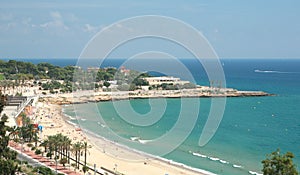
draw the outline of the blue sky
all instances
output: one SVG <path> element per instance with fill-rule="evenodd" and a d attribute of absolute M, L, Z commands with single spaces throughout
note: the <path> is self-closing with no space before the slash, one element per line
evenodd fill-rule
<path fill-rule="evenodd" d="M 76 0 L 68 1 L 35 1 L 31 0 L 23 1 L 8 1 L 0 0 L 0 58 L 77 58 L 88 41 L 98 32 L 105 27 L 113 23 L 126 18 L 142 15 L 161 15 L 176 18 L 185 22 L 191 25 L 201 32 L 209 41 L 219 56 L 223 58 L 300 58 L 300 1 L 298 0 L 226 0 L 191 0 L 187 1 L 171 0 L 156 0 L 148 1 L 150 0 L 91 1 L 80 1 Z"/>

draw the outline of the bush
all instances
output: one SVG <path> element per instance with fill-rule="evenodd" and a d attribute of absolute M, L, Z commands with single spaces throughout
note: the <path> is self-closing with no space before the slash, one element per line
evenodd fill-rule
<path fill-rule="evenodd" d="M 33 147 L 33 144 L 32 143 L 28 143 L 27 146 L 29 147 Z"/>
<path fill-rule="evenodd" d="M 36 148 L 37 147 L 32 147 L 31 150 L 35 150 Z"/>
<path fill-rule="evenodd" d="M 46 155 L 46 157 L 51 157 L 51 153 L 49 151 Z"/>
<path fill-rule="evenodd" d="M 34 171 L 35 172 L 39 172 L 41 174 L 50 175 L 54 175 L 54 173 L 52 172 L 50 168 L 42 166 L 41 166 L 34 168 L 33 172 Z"/>
<path fill-rule="evenodd" d="M 82 169 L 84 173 L 88 171 L 89 169 L 89 167 L 85 166 L 83 166 Z"/>
<path fill-rule="evenodd" d="M 36 149 L 35 152 L 35 154 L 39 155 L 40 153 L 41 155 L 41 150 L 40 149 Z"/>

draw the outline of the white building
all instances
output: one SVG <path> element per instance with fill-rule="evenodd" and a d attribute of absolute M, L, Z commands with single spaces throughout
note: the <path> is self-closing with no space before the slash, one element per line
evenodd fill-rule
<path fill-rule="evenodd" d="M 160 77 L 149 77 L 143 78 L 144 80 L 148 82 L 150 86 L 155 85 L 160 85 L 164 83 L 169 84 L 175 84 L 173 85 L 177 84 L 181 85 L 186 84 L 191 82 L 187 81 L 183 81 L 179 79 L 181 78 L 178 78 L 170 76 L 171 77 L 167 76 L 164 76 Z"/>

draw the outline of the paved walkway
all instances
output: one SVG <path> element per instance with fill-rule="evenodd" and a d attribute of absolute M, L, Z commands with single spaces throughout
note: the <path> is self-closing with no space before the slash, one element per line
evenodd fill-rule
<path fill-rule="evenodd" d="M 25 154 L 33 159 L 34 159 L 39 162 L 52 169 L 56 170 L 56 164 L 54 160 L 51 160 L 40 155 L 36 155 L 33 151 L 25 149 L 26 150 L 21 151 L 21 145 L 18 144 L 13 142 L 9 142 L 9 146 L 13 148 L 19 152 L 23 152 L 21 153 Z M 69 175 L 81 175 L 83 174 L 70 170 L 69 168 L 65 167 L 60 164 L 57 164 L 57 168 L 58 172 L 63 173 Z"/>

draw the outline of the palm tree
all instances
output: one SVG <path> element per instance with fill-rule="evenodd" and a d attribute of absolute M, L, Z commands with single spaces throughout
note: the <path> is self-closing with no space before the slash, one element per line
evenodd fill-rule
<path fill-rule="evenodd" d="M 50 145 L 50 160 L 52 157 L 52 152 L 53 150 L 55 154 L 56 170 L 57 172 L 57 168 L 58 158 L 59 158 L 57 154 L 59 151 L 60 146 L 61 142 L 60 144 L 60 139 L 62 135 L 61 134 L 57 134 L 53 136 L 48 136 L 48 138 Z"/>
<path fill-rule="evenodd" d="M 65 143 L 64 143 L 66 140 L 66 136 L 65 136 L 60 133 L 58 134 L 57 135 L 57 140 L 59 141 L 58 144 L 58 151 L 59 153 L 61 158 L 62 158 L 66 155 L 64 153 L 65 151 Z"/>
<path fill-rule="evenodd" d="M 70 151 L 71 141 L 68 137 L 63 135 L 60 133 L 55 135 L 50 136 L 45 140 L 41 144 L 40 146 L 44 146 L 46 152 L 48 152 L 52 155 L 53 150 L 55 153 L 55 158 L 58 157 L 68 157 L 69 160 L 69 154 L 68 152 Z M 51 156 L 49 157 L 52 158 Z"/>
<path fill-rule="evenodd" d="M 61 141 L 60 143 L 61 135 L 62 134 L 57 134 L 53 136 L 54 147 L 55 155 L 56 170 L 57 173 L 57 165 L 59 157 L 57 154 L 59 152 Z"/>
<path fill-rule="evenodd" d="M 70 160 L 70 155 L 71 139 L 68 138 L 68 137 L 61 134 L 57 134 L 56 137 L 56 138 L 58 142 L 58 150 L 60 154 L 61 157 L 63 158 L 63 157 L 68 159 L 68 164 Z"/>
<path fill-rule="evenodd" d="M 63 145 L 62 150 L 62 152 L 65 158 L 67 158 L 69 164 L 70 162 L 70 152 L 71 142 L 71 138 L 70 140 L 67 136 L 63 136 L 62 141 L 62 147 Z"/>
<path fill-rule="evenodd" d="M 28 124 L 26 127 L 26 133 L 28 137 L 28 142 L 32 142 L 34 137 L 36 137 L 33 135 L 36 135 L 35 129 L 33 125 L 34 124 Z M 30 119 L 29 120 L 30 122 Z"/>
<path fill-rule="evenodd" d="M 72 151 L 75 155 L 75 159 L 76 167 L 79 168 L 80 156 L 80 155 L 82 148 L 82 144 L 81 142 L 77 142 L 75 143 L 74 143 L 72 147 Z"/>
<path fill-rule="evenodd" d="M 23 140 L 25 142 L 30 142 L 35 141 L 35 146 L 37 146 L 37 142 L 38 138 L 37 139 L 37 134 L 36 130 L 32 124 L 28 124 L 30 125 L 19 127 L 18 130 L 19 138 Z"/>
<path fill-rule="evenodd" d="M 55 151 L 55 140 L 54 136 L 48 136 L 47 140 L 46 144 L 47 142 L 46 146 L 47 145 L 48 149 L 49 153 L 48 151 L 50 159 L 52 159 L 53 151 Z"/>
<path fill-rule="evenodd" d="M 83 143 L 84 153 L 84 166 L 86 166 L 87 158 L 87 142 L 85 142 Z"/>
<path fill-rule="evenodd" d="M 55 155 L 55 160 L 57 160 L 58 155 L 57 154 L 59 151 L 60 139 L 60 135 L 56 134 L 58 135 L 55 135 L 51 138 L 53 138 L 52 142 L 53 140 Z"/>
<path fill-rule="evenodd" d="M 50 140 L 46 139 L 39 145 L 44 147 L 44 152 L 48 152 L 48 149 L 49 141 Z"/>

